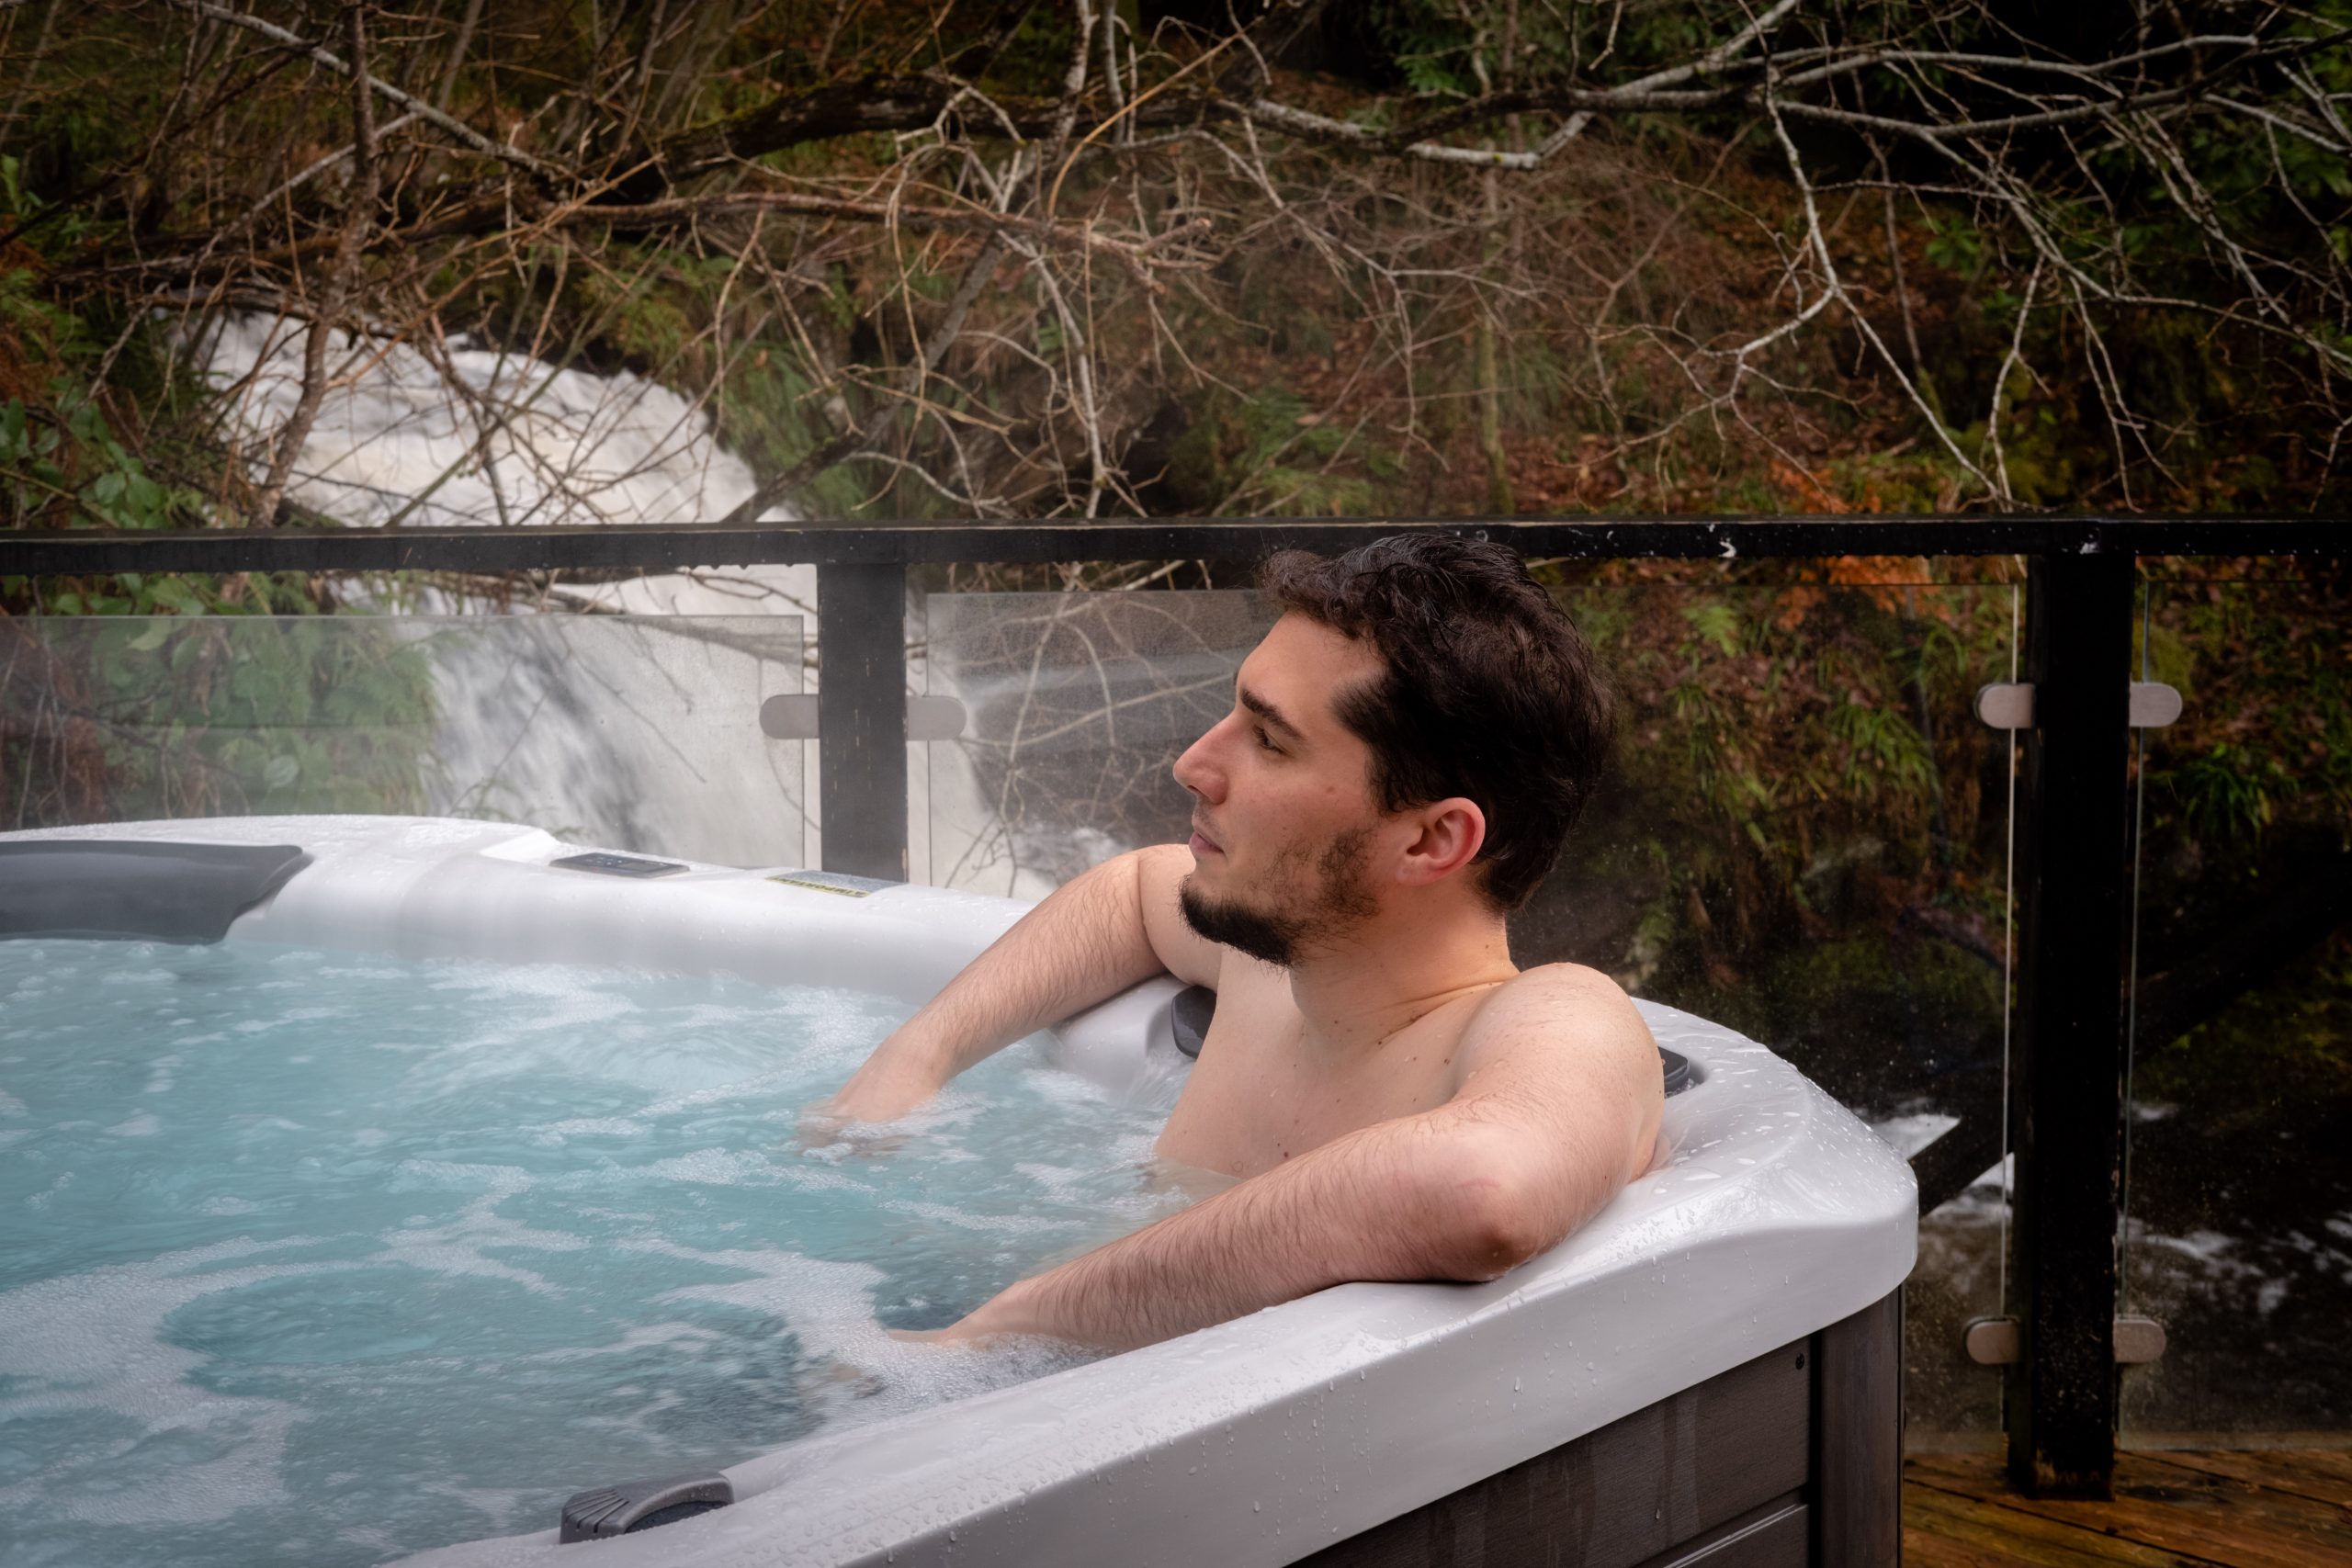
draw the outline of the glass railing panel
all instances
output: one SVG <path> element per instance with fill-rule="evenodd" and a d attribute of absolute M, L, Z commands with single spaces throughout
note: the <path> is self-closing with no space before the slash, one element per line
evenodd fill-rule
<path fill-rule="evenodd" d="M 1974 717 L 1976 690 L 2014 676 L 2021 602 L 2013 586 L 1896 581 L 1756 585 L 1597 584 L 1565 590 L 1563 599 L 1609 665 L 1621 695 L 1621 732 L 1611 771 L 1544 889 L 1513 928 L 1521 964 L 1572 957 L 1611 971 L 1634 993 L 1731 1024 L 1783 1055 L 1913 1157 L 1923 1192 L 1918 1265 L 1905 1291 L 1908 1440 L 1919 1446 L 1985 1444 L 2000 1430 L 2000 1376 L 1964 1355 L 1966 1324 L 2002 1313 L 2007 1290 L 2005 1102 L 2013 742 Z"/>
<path fill-rule="evenodd" d="M 762 728 L 763 703 L 802 691 L 805 645 L 798 616 L 402 615 L 288 617 L 45 617 L 0 620 L 0 828 L 264 814 L 375 813 L 436 815 L 523 822 L 598 847 L 736 864 L 803 863 L 806 845 L 804 740 L 770 739 Z"/>
<path fill-rule="evenodd" d="M 1003 894 L 1039 896 L 1090 865 L 1130 848 L 1184 839 L 1191 802 L 1169 773 L 1177 756 L 1231 706 L 1235 671 L 1274 619 L 1258 594 L 1241 590 L 1080 593 L 941 593 L 927 597 L 926 690 L 961 702 L 967 716 L 961 738 L 929 745 L 928 775 L 928 877 L 936 885 Z"/>
<path fill-rule="evenodd" d="M 2136 735 L 2137 852 L 2120 1314 L 2155 1318 L 2168 1337 L 2161 1359 L 2122 1375 L 2121 1435 L 2132 1445 L 2313 1437 L 2342 1446 L 2352 1414 L 2352 587 L 2276 562 L 2150 562 L 2136 655 L 2143 679 L 2168 683 L 2184 698 L 2177 722 Z"/>
<path fill-rule="evenodd" d="M 1723 1021 L 1779 1049 L 1912 1154 L 1931 1203 L 1909 1300 L 1913 1432 L 1922 1440 L 1986 1441 L 1999 1427 L 1999 1375 L 1964 1357 L 1965 1324 L 2003 1312 L 2007 1206 L 2002 1179 L 2011 739 L 1973 716 L 1977 687 L 2012 678 L 2019 602 L 2011 586 L 1894 582 L 1856 585 L 1590 584 L 1560 591 L 1623 691 L 1623 721 L 1612 773 L 1553 876 L 1512 927 L 1522 964 L 1573 957 L 1615 975 L 1636 994 Z M 1191 803 L 1168 771 L 1183 749 L 1230 706 L 1233 672 L 1272 619 L 1256 595 L 1228 591 L 929 595 L 927 690 L 966 705 L 965 735 L 929 747 L 928 867 L 939 884 L 1035 896 L 1120 849 L 1182 839 Z"/>

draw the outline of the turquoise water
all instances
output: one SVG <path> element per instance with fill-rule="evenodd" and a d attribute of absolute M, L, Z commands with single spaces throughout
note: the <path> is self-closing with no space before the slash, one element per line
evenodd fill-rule
<path fill-rule="evenodd" d="M 259 948 L 0 941 L 0 1562 L 363 1564 L 456 1540 L 549 1527 L 568 1493 L 600 1482 L 729 1463 L 818 1430 L 978 1391 L 1068 1364 L 1042 1345 L 983 1353 L 899 1342 L 886 1329 L 942 1325 L 1023 1274 L 1138 1226 L 1179 1205 L 1146 1178 L 1159 1114 L 1124 1109 L 1019 1046 L 965 1076 L 892 1146 L 802 1146 L 798 1111 L 839 1084 L 899 1018 L 893 1005 L 847 992 Z"/>

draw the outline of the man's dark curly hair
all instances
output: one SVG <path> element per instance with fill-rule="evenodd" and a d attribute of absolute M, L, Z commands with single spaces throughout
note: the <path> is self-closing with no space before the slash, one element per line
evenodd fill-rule
<path fill-rule="evenodd" d="M 1394 535 L 1329 559 L 1296 550 L 1276 554 L 1263 567 L 1262 587 L 1275 605 L 1374 645 L 1386 664 L 1383 677 L 1336 696 L 1337 716 L 1373 750 L 1373 790 L 1390 813 L 1459 795 L 1476 803 L 1487 817 L 1487 836 L 1476 859 L 1483 895 L 1503 913 L 1522 908 L 1556 861 L 1562 843 L 1594 791 L 1614 728 L 1614 700 L 1593 653 L 1563 610 L 1505 545 L 1443 533 Z"/>

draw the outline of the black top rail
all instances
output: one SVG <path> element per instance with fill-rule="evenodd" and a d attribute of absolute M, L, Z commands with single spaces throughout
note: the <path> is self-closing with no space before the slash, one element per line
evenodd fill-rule
<path fill-rule="evenodd" d="M 559 525 L 248 529 L 161 532 L 96 530 L 0 532 L 0 573 L 34 576 L 141 572 L 625 570 L 767 564 L 899 565 L 955 562 L 1029 563 L 1119 559 L 1252 559 L 1280 548 L 1340 551 L 1407 528 L 1434 528 L 1496 538 L 1532 557 L 1583 558 L 1780 558 L 1849 556 L 2281 556 L 2345 554 L 2352 536 L 2342 517 L 2086 516 L 2030 517 L 1454 518 L 877 522 L 869 524 Z"/>

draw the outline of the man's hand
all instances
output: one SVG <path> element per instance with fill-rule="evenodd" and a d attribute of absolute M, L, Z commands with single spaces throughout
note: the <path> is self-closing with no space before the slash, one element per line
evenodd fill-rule
<path fill-rule="evenodd" d="M 893 1122 L 930 1100 L 943 1085 L 940 1074 L 922 1065 L 920 1056 L 910 1049 L 894 1052 L 887 1041 L 835 1095 L 805 1107 L 797 1123 L 797 1142 L 804 1150 L 847 1143 L 860 1155 L 888 1154 L 905 1141 L 905 1134 L 876 1132 L 876 1124 Z"/>
<path fill-rule="evenodd" d="M 944 1085 L 944 1077 L 911 1048 L 893 1049 L 896 1037 L 876 1051 L 833 1096 L 808 1108 L 808 1117 L 821 1126 L 836 1128 L 846 1122 L 886 1122 L 894 1121 L 932 1100 Z"/>

